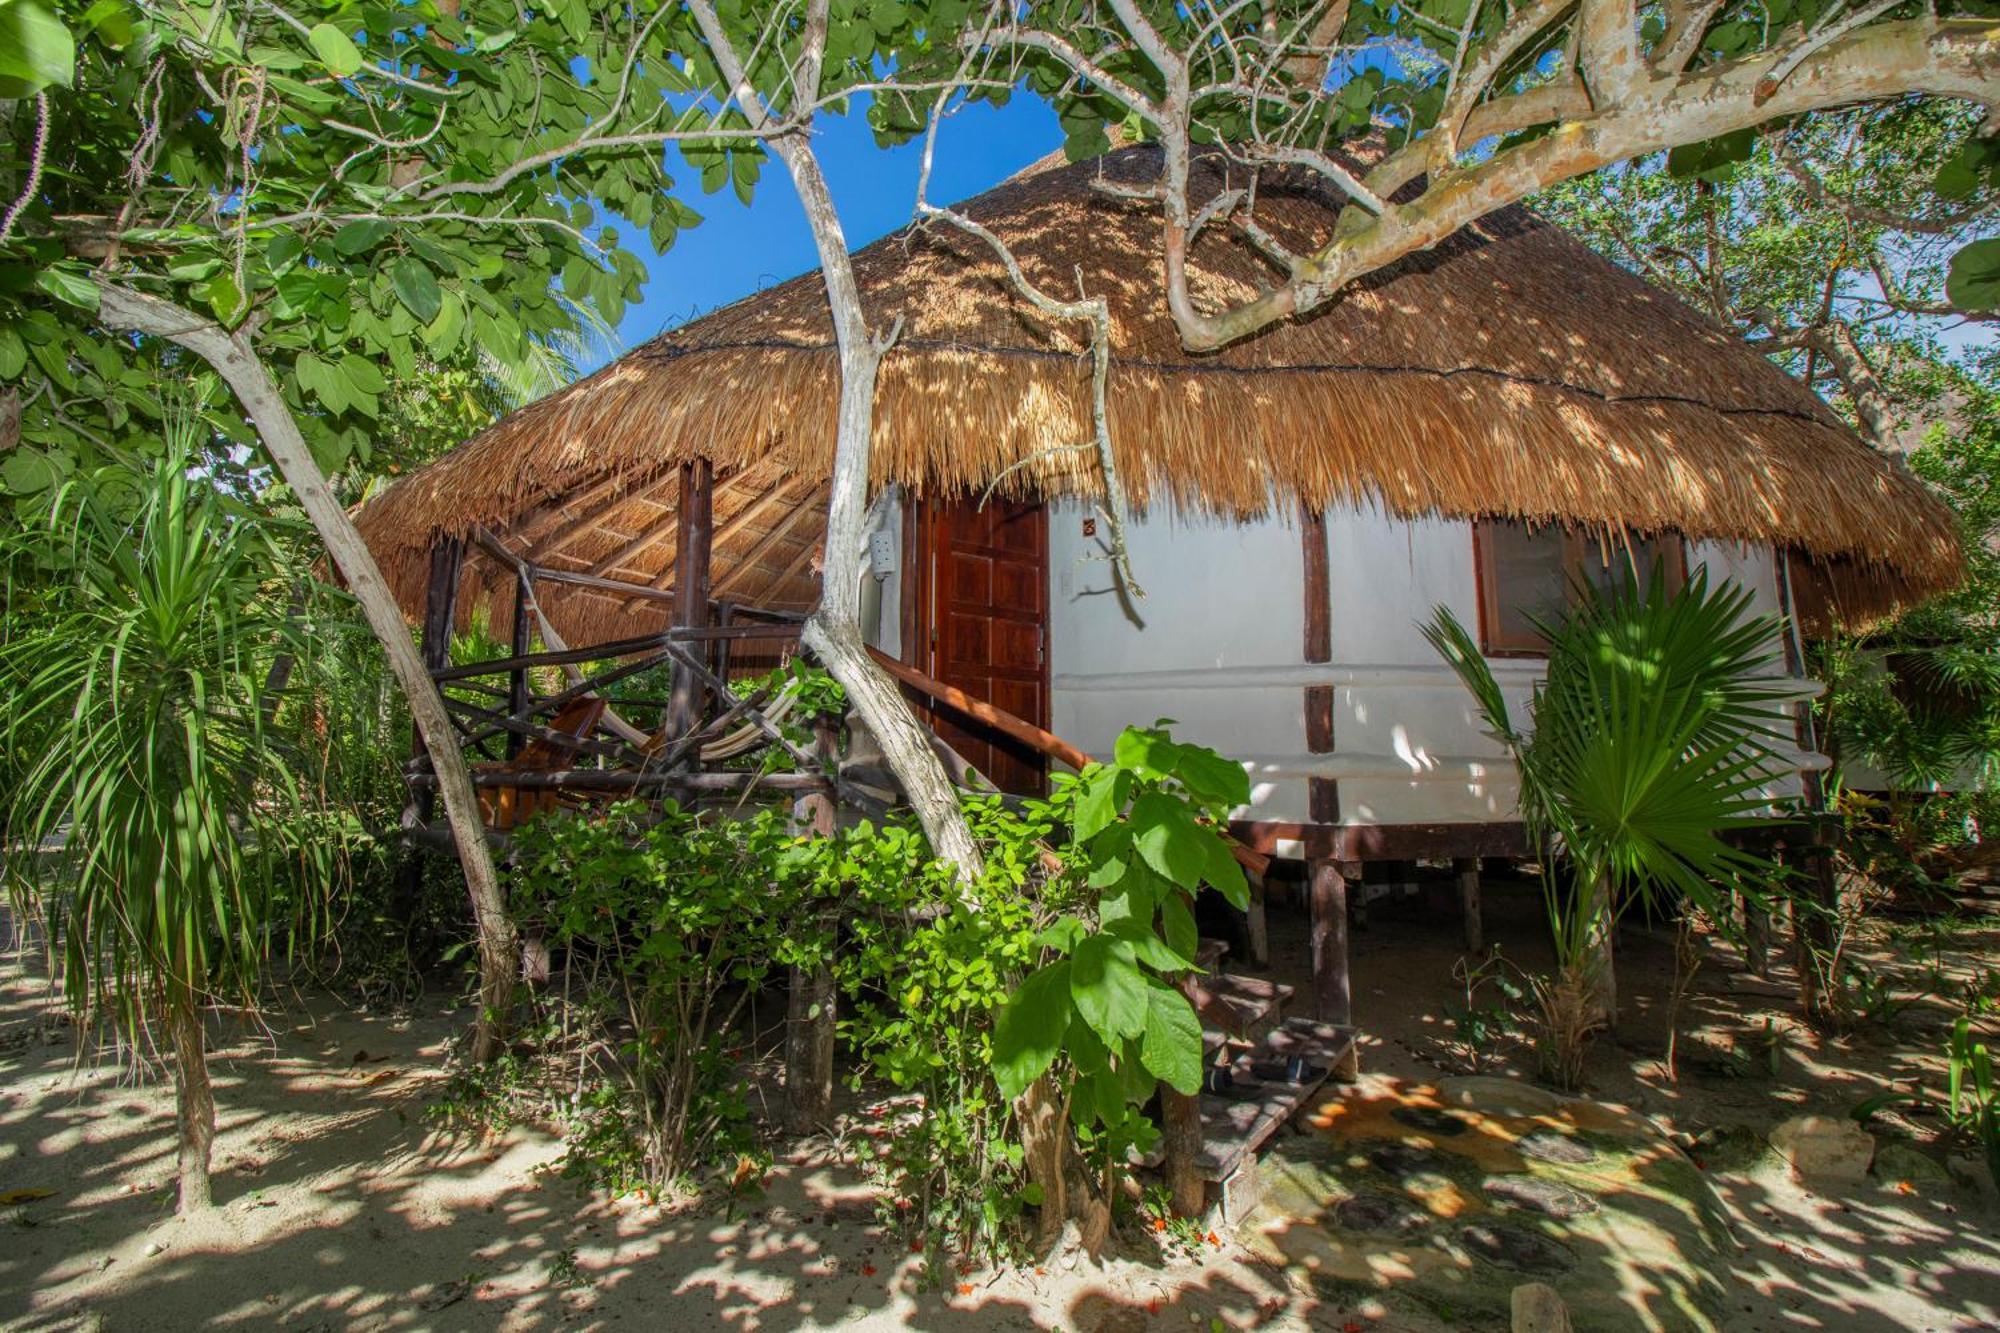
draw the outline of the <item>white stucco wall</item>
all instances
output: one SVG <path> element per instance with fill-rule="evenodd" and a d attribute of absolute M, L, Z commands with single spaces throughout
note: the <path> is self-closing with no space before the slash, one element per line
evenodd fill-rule
<path fill-rule="evenodd" d="M 1401 520 L 1368 506 L 1328 513 L 1332 662 L 1312 665 L 1303 661 L 1303 566 L 1297 525 L 1276 517 L 1245 524 L 1159 513 L 1131 523 L 1128 538 L 1135 574 L 1147 591 L 1134 616 L 1121 607 L 1094 540 L 1083 536 L 1084 508 L 1055 504 L 1050 512 L 1052 725 L 1055 732 L 1094 754 L 1107 754 L 1120 728 L 1165 717 L 1175 719 L 1174 733 L 1242 760 L 1251 769 L 1253 800 L 1244 817 L 1307 822 L 1309 777 L 1338 778 L 1341 820 L 1349 825 L 1497 821 L 1515 817 L 1516 785 L 1512 768 L 1477 716 L 1470 695 L 1424 639 L 1419 627 L 1440 603 L 1476 629 L 1478 612 L 1471 523 L 1453 519 Z M 1771 552 L 1702 542 L 1690 544 L 1688 561 L 1751 587 L 1759 611 L 1776 611 L 1778 595 Z M 1334 751 L 1315 755 L 1305 749 L 1304 686 L 1321 684 L 1334 687 Z M 1521 718 L 1543 668 L 1533 659 L 1502 659 L 1492 665 Z"/>

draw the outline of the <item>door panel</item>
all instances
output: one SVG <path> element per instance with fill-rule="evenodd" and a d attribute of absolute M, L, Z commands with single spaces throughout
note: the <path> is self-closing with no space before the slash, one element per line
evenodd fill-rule
<path fill-rule="evenodd" d="M 927 674 L 1045 729 L 1049 723 L 1046 647 L 1048 569 L 1046 514 L 1042 505 L 992 500 L 982 508 L 969 501 L 926 503 L 923 516 L 921 620 L 918 661 Z M 1004 791 L 1033 795 L 1046 789 L 1046 762 L 1036 750 L 941 706 L 930 711 L 929 721 L 948 743 Z"/>

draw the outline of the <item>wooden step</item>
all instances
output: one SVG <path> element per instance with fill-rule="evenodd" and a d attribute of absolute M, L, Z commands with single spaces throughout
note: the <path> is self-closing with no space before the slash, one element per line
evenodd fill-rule
<path fill-rule="evenodd" d="M 1229 951 L 1230 946 L 1227 941 L 1217 938 L 1204 937 L 1200 939 L 1194 961 L 1198 971 L 1205 974 L 1215 972 L 1219 966 L 1222 959 Z"/>
<path fill-rule="evenodd" d="M 1229 1094 L 1203 1093 L 1200 1099 L 1203 1145 L 1196 1164 L 1203 1180 L 1221 1182 L 1278 1131 L 1318 1090 L 1347 1055 L 1356 1037 L 1352 1028 L 1293 1017 L 1272 1030 L 1253 1049 L 1237 1056 L 1231 1064 L 1236 1083 Z M 1281 1064 L 1292 1055 L 1302 1056 L 1314 1069 L 1301 1084 L 1260 1080 L 1251 1071 L 1259 1065 Z"/>
<path fill-rule="evenodd" d="M 1194 979 L 1190 984 L 1193 1002 L 1206 1030 L 1213 1030 L 1229 1037 L 1248 1039 L 1257 1036 L 1260 1025 L 1275 1023 L 1284 1017 L 1284 1010 L 1295 994 L 1295 988 L 1263 978 L 1248 977 L 1230 973 L 1217 973 Z"/>

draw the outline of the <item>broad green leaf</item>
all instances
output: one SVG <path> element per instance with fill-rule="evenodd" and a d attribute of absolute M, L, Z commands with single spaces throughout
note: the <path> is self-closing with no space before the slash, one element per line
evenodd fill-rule
<path fill-rule="evenodd" d="M 2000 308 L 2000 237 L 1977 240 L 1959 249 L 1952 257 L 1946 281 L 1946 295 L 1953 305 L 1962 310 L 1978 312 Z"/>
<path fill-rule="evenodd" d="M 100 291 L 90 279 L 70 268 L 51 266 L 37 271 L 34 285 L 62 302 L 90 311 L 99 309 Z"/>
<path fill-rule="evenodd" d="M 24 99 L 52 86 L 71 87 L 75 71 L 75 45 L 71 34 L 53 10 L 37 0 L 0 0 L 0 99 Z"/>
<path fill-rule="evenodd" d="M 1248 777 L 1242 765 L 1202 746 L 1184 744 L 1179 747 L 1177 773 L 1191 791 L 1210 803 L 1234 808 L 1248 803 L 1251 798 Z"/>
<path fill-rule="evenodd" d="M 1203 1041 L 1200 1021 L 1188 999 L 1178 991 L 1155 982 L 1147 989 L 1147 1009 L 1141 1043 L 1141 1060 L 1149 1072 L 1183 1094 L 1194 1095 L 1200 1091 Z"/>
<path fill-rule="evenodd" d="M 1200 943 L 1198 927 L 1193 915 L 1189 899 L 1178 893 L 1169 893 L 1161 901 L 1161 916 L 1164 935 L 1170 947 L 1178 954 L 1192 960 L 1199 951 Z"/>
<path fill-rule="evenodd" d="M 1134 844 L 1145 862 L 1174 883 L 1191 890 L 1198 887 L 1210 862 L 1210 843 L 1215 835 L 1198 824 L 1184 801 L 1162 792 L 1148 792 L 1134 801 L 1129 818 L 1134 830 Z"/>
<path fill-rule="evenodd" d="M 10 380 L 19 376 L 25 367 L 27 358 L 26 345 L 12 328 L 0 327 L 0 379 Z"/>
<path fill-rule="evenodd" d="M 1072 954 L 1070 972 L 1070 993 L 1077 1011 L 1108 1045 L 1126 1037 L 1138 1036 L 1143 1030 L 1146 1010 L 1145 977 L 1138 967 L 1131 944 L 1099 934 L 1082 940 Z"/>
<path fill-rule="evenodd" d="M 1249 904 L 1248 882 L 1242 867 L 1236 860 L 1228 840 L 1212 830 L 1203 830 L 1209 834 L 1209 847 L 1204 878 L 1214 887 L 1238 910 L 1245 910 Z"/>
<path fill-rule="evenodd" d="M 1118 765 L 1148 779 L 1159 779 L 1171 772 L 1178 762 L 1181 749 L 1162 730 L 1131 727 L 1121 733 L 1114 745 L 1114 756 Z"/>
<path fill-rule="evenodd" d="M 392 285 L 400 302 L 421 322 L 427 324 L 437 318 L 442 307 L 441 292 L 436 278 L 429 266 L 416 257 L 405 255 L 393 261 L 389 271 Z"/>
<path fill-rule="evenodd" d="M 43 453 L 33 449 L 21 448 L 8 454 L 0 463 L 0 486 L 10 493 L 19 495 L 32 494 L 45 490 L 57 480 L 57 473 Z"/>
<path fill-rule="evenodd" d="M 1130 774 L 1099 765 L 1091 765 L 1079 780 L 1080 793 L 1073 810 L 1074 835 L 1078 842 L 1088 842 L 1117 819 L 1130 783 Z"/>
<path fill-rule="evenodd" d="M 348 35 L 329 23 L 322 22 L 313 26 L 308 33 L 308 41 L 324 66 L 337 77 L 347 77 L 359 72 L 364 62 L 362 54 Z"/>
<path fill-rule="evenodd" d="M 333 244 L 339 253 L 350 256 L 361 254 L 375 247 L 390 231 L 390 223 L 375 219 L 363 219 L 344 224 L 334 235 Z"/>
<path fill-rule="evenodd" d="M 1057 962 L 1030 975 L 1018 988 L 997 1017 L 993 1031 L 991 1062 L 997 1085 L 1009 1100 L 1016 1099 L 1048 1068 L 1060 1050 L 1070 1023 L 1070 962 Z"/>
<path fill-rule="evenodd" d="M 271 272 L 275 275 L 284 273 L 294 265 L 304 252 L 304 242 L 294 233 L 286 232 L 272 236 L 266 247 L 266 262 Z"/>

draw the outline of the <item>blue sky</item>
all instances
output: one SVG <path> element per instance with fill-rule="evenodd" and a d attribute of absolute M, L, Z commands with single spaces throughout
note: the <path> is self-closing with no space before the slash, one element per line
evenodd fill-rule
<path fill-rule="evenodd" d="M 706 218 L 699 226 L 682 231 L 667 254 L 643 253 L 650 274 L 642 301 L 628 309 L 617 330 L 622 352 L 666 329 L 817 266 L 815 250 L 787 172 L 775 159 L 766 163 L 750 207 L 741 204 L 730 189 L 703 196 L 695 183 L 700 175 L 674 159 L 676 184 L 692 191 L 683 197 Z M 973 104 L 950 118 L 941 131 L 929 193 L 934 202 L 953 202 L 985 190 L 1060 145 L 1062 136 L 1053 112 L 1040 99 L 1018 94 L 1005 108 Z M 922 146 L 920 139 L 887 152 L 877 148 L 864 119 L 856 114 L 824 119 L 818 149 L 850 246 L 857 249 L 907 223 L 911 219 Z M 643 245 L 643 230 L 620 229 Z"/>

